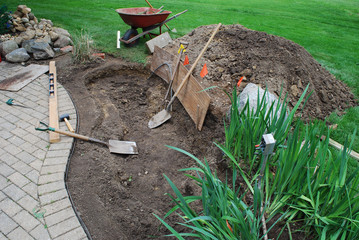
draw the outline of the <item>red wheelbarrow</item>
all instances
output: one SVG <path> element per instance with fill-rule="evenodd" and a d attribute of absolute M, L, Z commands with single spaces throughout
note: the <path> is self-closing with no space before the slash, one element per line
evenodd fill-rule
<path fill-rule="evenodd" d="M 125 34 L 119 40 L 125 44 L 125 46 L 130 47 L 137 45 L 139 41 L 139 38 L 147 34 L 151 37 L 156 34 L 151 33 L 151 31 L 159 27 L 160 29 L 160 35 L 161 33 L 161 27 L 166 23 L 182 14 L 188 10 L 186 10 L 175 15 L 168 19 L 166 18 L 173 12 L 164 10 L 147 7 L 140 7 L 138 8 L 130 8 L 116 9 L 116 11 L 120 16 L 125 23 L 131 26 L 131 29 L 127 30 Z M 142 33 L 138 34 L 137 28 L 142 28 Z"/>

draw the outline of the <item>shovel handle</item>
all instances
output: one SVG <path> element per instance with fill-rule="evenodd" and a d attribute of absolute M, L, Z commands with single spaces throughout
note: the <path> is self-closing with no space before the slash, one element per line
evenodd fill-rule
<path fill-rule="evenodd" d="M 199 55 L 195 61 L 191 68 L 186 75 L 182 81 L 182 83 L 181 83 L 173 97 L 171 99 L 168 105 L 169 106 L 171 105 L 183 87 L 189 77 L 193 71 L 200 59 L 203 55 L 207 49 L 210 43 L 211 42 L 221 26 L 221 23 L 219 23 L 213 32 L 212 35 Z"/>

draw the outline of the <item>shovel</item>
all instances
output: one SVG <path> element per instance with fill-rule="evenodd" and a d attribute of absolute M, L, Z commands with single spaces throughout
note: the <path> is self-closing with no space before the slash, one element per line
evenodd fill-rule
<path fill-rule="evenodd" d="M 111 153 L 126 154 L 138 154 L 138 150 L 137 147 L 136 142 L 128 141 L 108 140 L 110 141 L 108 143 L 97 139 L 70 132 L 64 131 L 57 129 L 51 127 L 44 123 L 40 121 L 38 125 L 38 126 L 34 128 L 39 131 L 51 131 L 56 132 L 60 134 L 80 139 L 87 141 L 99 143 L 107 146 L 109 149 Z M 44 126 L 42 128 L 40 124 Z"/>
<path fill-rule="evenodd" d="M 171 116 L 169 112 L 171 106 L 169 103 L 166 108 L 161 111 L 151 118 L 148 124 L 148 127 L 152 129 L 157 127 L 159 126 L 171 118 Z M 181 48 L 179 55 L 177 59 L 173 74 L 172 74 L 167 93 L 166 92 L 165 100 L 166 100 L 168 95 L 171 90 L 171 87 L 177 71 L 181 58 L 182 52 L 183 54 L 183 49 Z"/>
<path fill-rule="evenodd" d="M 204 53 L 207 49 L 210 43 L 213 39 L 216 34 L 219 30 L 221 23 L 219 23 L 213 32 L 212 35 L 208 41 L 195 61 L 191 68 L 187 73 L 182 82 L 175 93 L 172 97 L 166 108 L 161 111 L 151 118 L 151 119 L 148 124 L 149 128 L 154 128 L 159 126 L 171 118 L 171 116 L 169 110 L 170 107 L 181 90 L 189 78 L 189 77 L 193 71 L 201 57 L 202 57 Z M 179 61 L 177 58 L 177 63 L 178 65 Z M 177 70 L 177 64 L 175 72 Z M 173 77 L 175 76 L 174 72 Z M 180 55 L 179 58 L 180 60 Z"/>

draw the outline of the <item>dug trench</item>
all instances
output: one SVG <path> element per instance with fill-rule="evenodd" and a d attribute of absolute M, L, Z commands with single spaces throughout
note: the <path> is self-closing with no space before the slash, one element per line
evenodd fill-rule
<path fill-rule="evenodd" d="M 173 105 L 172 118 L 160 127 L 153 129 L 148 128 L 148 120 L 163 107 L 162 101 L 166 93 L 166 86 L 160 78 L 154 76 L 147 80 L 150 75 L 150 71 L 142 66 L 113 59 L 96 68 L 76 67 L 71 71 L 62 72 L 60 62 L 58 79 L 70 93 L 78 110 L 79 124 L 78 132 L 82 134 L 105 140 L 110 139 L 135 141 L 138 147 L 139 155 L 127 155 L 111 154 L 107 148 L 96 144 L 77 140 L 70 162 L 67 184 L 76 208 L 87 227 L 93 239 L 148 239 L 152 236 L 161 236 L 168 233 L 163 226 L 159 231 L 159 222 L 152 213 L 162 216 L 173 207 L 170 198 L 164 194 L 173 192 L 162 174 L 167 175 L 185 195 L 195 194 L 196 188 L 193 182 L 188 180 L 179 169 L 194 166 L 194 162 L 179 152 L 169 149 L 166 145 L 174 146 L 186 150 L 200 158 L 207 156 L 210 164 L 215 165 L 216 161 L 222 156 L 217 147 L 214 146 L 213 141 L 223 141 L 223 127 L 222 120 L 209 112 L 202 131 L 197 131 L 194 124 L 177 99 Z M 169 218 L 170 222 L 174 225 L 174 219 Z M 200 194 L 198 188 L 196 194 Z"/>
<path fill-rule="evenodd" d="M 163 80 L 155 76 L 150 77 L 149 63 L 146 67 L 140 64 L 130 63 L 117 58 L 106 57 L 105 61 L 82 65 L 73 65 L 69 56 L 62 56 L 56 60 L 59 82 L 69 91 L 77 108 L 79 120 L 78 133 L 104 140 L 110 139 L 135 141 L 138 147 L 139 155 L 126 155 L 111 154 L 105 146 L 77 140 L 70 161 L 67 184 L 76 208 L 87 227 L 93 239 L 147 239 L 169 233 L 164 227 L 159 228 L 160 223 L 152 213 L 163 217 L 173 206 L 171 199 L 164 194 L 173 192 L 162 174 L 167 175 L 184 195 L 201 194 L 200 189 L 178 170 L 194 166 L 194 161 L 179 152 L 169 149 L 166 145 L 174 146 L 186 150 L 201 159 L 206 158 L 214 171 L 217 170 L 224 180 L 226 168 L 219 168 L 218 162 L 223 158 L 222 154 L 213 142 L 224 142 L 224 116 L 231 102 L 221 89 L 231 91 L 241 75 L 245 77 L 238 92 L 249 82 L 255 83 L 278 95 L 281 89 L 289 95 L 290 107 L 295 105 L 308 82 L 312 93 L 302 113 L 305 118 L 316 118 L 323 119 L 336 109 L 340 114 L 348 107 L 357 105 L 357 101 L 347 86 L 338 80 L 322 67 L 304 48 L 286 39 L 247 29 L 239 25 L 222 26 L 200 62 L 199 67 L 206 63 L 210 72 L 203 79 L 199 75 L 201 67 L 195 68 L 194 75 L 200 82 L 203 88 L 217 86 L 221 88 L 209 90 L 211 102 L 202 131 L 196 130 L 195 125 L 178 100 L 174 101 L 172 118 L 160 127 L 155 129 L 149 129 L 147 125 L 150 118 L 164 107 L 162 103 L 168 86 Z M 191 62 L 195 59 L 209 37 L 214 26 L 201 26 L 179 40 L 190 42 L 187 53 Z M 165 49 L 175 54 L 178 49 L 178 44 L 176 41 Z M 168 222 L 173 227 L 178 220 L 174 217 L 168 217 Z M 292 239 L 304 239 L 303 235 Z M 182 231 L 177 224 L 177 230 Z"/>

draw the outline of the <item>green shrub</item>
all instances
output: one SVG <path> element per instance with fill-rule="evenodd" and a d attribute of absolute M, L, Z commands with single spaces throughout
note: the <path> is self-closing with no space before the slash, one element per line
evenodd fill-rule
<path fill-rule="evenodd" d="M 10 30 L 10 25 L 9 21 L 11 18 L 10 12 L 8 12 L 7 6 L 4 5 L 0 7 L 0 34 L 4 34 L 9 32 Z"/>

